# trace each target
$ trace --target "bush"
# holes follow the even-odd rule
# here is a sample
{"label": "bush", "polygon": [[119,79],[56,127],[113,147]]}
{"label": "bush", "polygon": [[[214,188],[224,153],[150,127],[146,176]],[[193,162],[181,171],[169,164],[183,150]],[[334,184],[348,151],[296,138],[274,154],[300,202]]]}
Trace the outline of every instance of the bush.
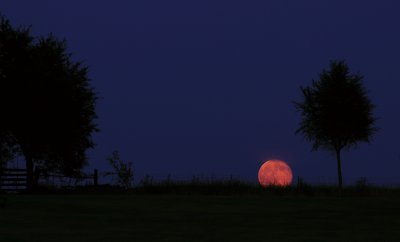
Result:
{"label": "bush", "polygon": [[106,173],[106,175],[116,175],[117,177],[117,184],[127,189],[131,188],[133,181],[134,178],[132,166],[132,162],[125,162],[121,160],[120,156],[118,151],[113,151],[111,156],[107,159],[115,171],[113,172]]}

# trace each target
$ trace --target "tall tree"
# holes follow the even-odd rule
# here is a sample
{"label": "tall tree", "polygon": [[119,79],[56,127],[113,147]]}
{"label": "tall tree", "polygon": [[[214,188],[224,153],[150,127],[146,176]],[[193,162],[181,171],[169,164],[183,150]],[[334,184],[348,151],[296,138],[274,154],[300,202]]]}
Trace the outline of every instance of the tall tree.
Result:
{"label": "tall tree", "polygon": [[28,28],[14,29],[5,18],[1,16],[0,23],[0,108],[3,112],[4,119],[0,120],[0,128],[12,136],[25,158],[28,175],[28,188],[33,186],[33,171],[36,163],[49,169],[61,171],[65,174],[71,174],[82,168],[86,161],[85,151],[94,145],[91,138],[92,133],[98,131],[94,121],[96,117],[95,108],[97,97],[93,89],[89,86],[88,69],[80,62],[71,61],[71,55],[67,53],[65,41],[60,41],[50,34],[46,37],[36,38],[32,37]]}
{"label": "tall tree", "polygon": [[359,142],[370,142],[372,135],[378,130],[375,126],[375,119],[372,112],[374,107],[369,98],[365,89],[362,84],[363,76],[359,74],[351,74],[347,65],[344,61],[331,61],[329,70],[323,70],[317,81],[313,80],[311,86],[307,87],[300,87],[304,98],[302,102],[295,102],[296,109],[301,113],[302,119],[300,126],[296,132],[304,135],[306,139],[313,143],[313,151],[322,148],[334,151],[336,155],[337,162],[338,184],[340,191],[342,186],[341,151],[345,148],[350,148],[355,146]]}

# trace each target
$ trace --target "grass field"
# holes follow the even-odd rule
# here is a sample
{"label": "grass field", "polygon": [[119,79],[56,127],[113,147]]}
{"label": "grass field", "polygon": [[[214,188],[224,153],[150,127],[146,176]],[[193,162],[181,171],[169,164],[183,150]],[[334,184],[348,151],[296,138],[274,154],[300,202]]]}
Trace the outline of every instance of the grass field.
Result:
{"label": "grass field", "polygon": [[241,196],[181,195],[137,195],[121,194],[119,195],[8,195],[6,208],[0,208],[0,242],[27,241],[50,241],[54,242],[71,241],[75,242],[82,241],[213,241],[400,241],[400,198],[392,197],[332,197],[276,196],[245,195]]}

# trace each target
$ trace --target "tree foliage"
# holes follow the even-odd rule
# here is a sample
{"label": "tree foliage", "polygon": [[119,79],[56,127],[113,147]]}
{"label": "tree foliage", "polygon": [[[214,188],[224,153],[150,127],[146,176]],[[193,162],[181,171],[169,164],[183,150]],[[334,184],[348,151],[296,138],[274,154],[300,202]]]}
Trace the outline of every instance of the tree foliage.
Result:
{"label": "tree foliage", "polygon": [[97,97],[94,91],[89,85],[88,68],[80,62],[74,62],[67,50],[65,41],[59,40],[51,34],[45,37],[36,38],[31,35],[29,28],[13,28],[7,19],[0,17],[0,109],[3,115],[0,121],[0,140],[13,141],[1,143],[3,149],[8,150],[12,147],[18,146],[18,151],[24,155],[27,161],[28,177],[35,164],[40,164],[49,169],[60,171],[66,174],[71,174],[80,169],[86,162],[86,150],[94,145],[91,138],[92,133],[98,131],[94,121],[96,117],[95,108]]}
{"label": "tree foliage", "polygon": [[295,102],[295,106],[302,116],[302,120],[296,133],[300,133],[304,135],[306,139],[313,143],[313,150],[321,148],[332,150],[336,153],[338,162],[339,188],[342,184],[340,161],[340,153],[343,148],[352,148],[360,142],[370,142],[372,135],[378,130],[375,126],[375,119],[372,112],[374,107],[367,94],[362,82],[363,76],[359,74],[351,74],[347,65],[344,61],[331,61],[329,70],[323,70],[319,77],[318,81],[312,81],[312,85],[308,87],[301,87],[303,98],[303,102]]}
{"label": "tree foliage", "polygon": [[0,170],[5,167],[6,167],[8,162],[14,158],[18,152],[18,148],[15,141],[12,136],[9,133],[5,133],[5,132],[0,134]]}

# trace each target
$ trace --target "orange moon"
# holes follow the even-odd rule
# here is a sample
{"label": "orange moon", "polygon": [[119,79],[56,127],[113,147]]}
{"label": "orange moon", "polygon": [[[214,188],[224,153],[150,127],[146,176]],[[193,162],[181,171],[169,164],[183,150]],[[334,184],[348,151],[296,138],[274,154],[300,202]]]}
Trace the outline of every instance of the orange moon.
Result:
{"label": "orange moon", "polygon": [[286,162],[279,160],[267,160],[260,168],[258,174],[258,178],[260,185],[264,187],[271,186],[288,186],[291,184],[292,180],[293,177],[291,168],[289,166]]}

